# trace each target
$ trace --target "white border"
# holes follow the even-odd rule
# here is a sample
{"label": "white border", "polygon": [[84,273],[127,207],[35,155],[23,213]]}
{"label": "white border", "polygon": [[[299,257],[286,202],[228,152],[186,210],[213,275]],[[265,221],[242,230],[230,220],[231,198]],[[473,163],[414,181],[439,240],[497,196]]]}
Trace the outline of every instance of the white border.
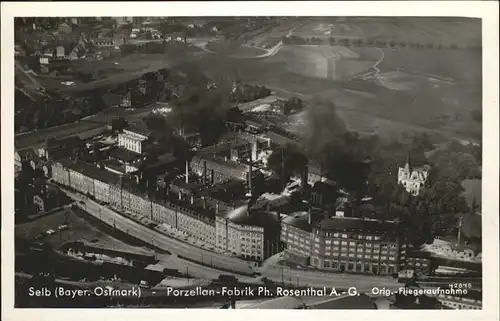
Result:
{"label": "white border", "polygon": [[[282,319],[292,320],[307,317],[322,319],[341,318],[378,320],[403,319],[409,320],[434,319],[465,320],[498,320],[499,284],[498,254],[499,242],[498,226],[499,218],[498,206],[499,170],[498,154],[499,148],[498,105],[499,71],[498,34],[498,3],[494,1],[379,1],[311,2],[131,2],[42,2],[1,3],[2,72],[1,101],[2,139],[1,143],[2,161],[2,320],[86,320],[100,318],[123,320],[157,318],[180,319],[184,318],[225,319],[237,317],[248,317],[254,319],[278,317]],[[482,18],[483,24],[483,165],[483,270],[483,311],[439,311],[383,310],[376,313],[371,312],[342,310],[330,311],[311,310],[307,311],[219,310],[129,309],[13,309],[13,258],[14,254],[13,237],[13,157],[14,153],[13,134],[13,102],[14,56],[13,17],[18,16],[161,16],[249,16],[256,15],[279,16],[449,16]]]}

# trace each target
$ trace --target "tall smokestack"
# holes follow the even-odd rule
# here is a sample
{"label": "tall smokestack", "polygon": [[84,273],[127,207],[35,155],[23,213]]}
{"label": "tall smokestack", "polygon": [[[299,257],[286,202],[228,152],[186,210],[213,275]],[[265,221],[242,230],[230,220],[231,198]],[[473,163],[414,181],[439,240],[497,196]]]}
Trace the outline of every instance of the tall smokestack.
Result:
{"label": "tall smokestack", "polygon": [[181,200],[182,198],[182,194],[180,190],[178,194],[178,199]]}
{"label": "tall smokestack", "polygon": [[250,195],[252,192],[252,175],[253,165],[252,152],[250,155],[249,164],[248,181],[248,188]]}
{"label": "tall smokestack", "polygon": [[251,144],[251,152],[252,158],[257,160],[258,142],[256,141]]}
{"label": "tall smokestack", "polygon": [[206,160],[203,160],[203,184],[206,185],[207,183],[207,167]]}
{"label": "tall smokestack", "polygon": [[302,180],[301,182],[302,188],[305,188],[308,183],[308,165],[306,165],[303,170],[302,175]]}
{"label": "tall smokestack", "polygon": [[219,202],[216,202],[216,208],[215,209],[216,213],[219,213]]}
{"label": "tall smokestack", "polygon": [[309,205],[308,212],[308,224],[311,225],[312,221],[311,205]]}
{"label": "tall smokestack", "polygon": [[462,217],[459,218],[458,227],[457,244],[460,245],[461,237],[462,220]]}
{"label": "tall smokestack", "polygon": [[191,195],[190,199],[190,203],[193,204],[194,204],[194,195]]}
{"label": "tall smokestack", "polygon": [[206,209],[207,207],[207,200],[204,196],[203,198],[203,208]]}
{"label": "tall smokestack", "polygon": [[186,159],[185,168],[185,177],[186,175],[185,179],[186,183],[189,183],[189,163]]}

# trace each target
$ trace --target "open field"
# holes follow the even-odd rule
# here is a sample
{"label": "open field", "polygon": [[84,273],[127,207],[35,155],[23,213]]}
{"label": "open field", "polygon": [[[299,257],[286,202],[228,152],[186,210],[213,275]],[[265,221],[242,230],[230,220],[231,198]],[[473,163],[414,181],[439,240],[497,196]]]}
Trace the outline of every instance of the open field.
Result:
{"label": "open field", "polygon": [[[129,245],[106,234],[94,227],[84,219],[78,216],[70,209],[65,209],[29,222],[20,224],[15,226],[15,236],[23,238],[32,239],[39,234],[51,229],[57,232],[52,235],[47,235],[39,240],[49,244],[56,249],[60,248],[65,243],[77,241],[86,241],[98,246],[112,249],[145,254],[152,254],[151,251],[141,247],[137,247]],[[58,225],[67,224],[68,228],[65,230],[58,231]]]}
{"label": "open field", "polygon": [[206,44],[205,48],[210,51],[217,54],[229,55],[233,57],[242,58],[249,58],[256,57],[260,55],[267,53],[265,50],[254,47],[247,45],[242,45],[225,41],[211,41]]}
{"label": "open field", "polygon": [[[472,50],[435,48],[431,49],[356,47],[313,45],[284,45],[268,56],[257,59],[244,59],[264,50],[238,45],[239,50],[246,50],[245,56],[229,58],[226,52],[198,55],[190,54],[183,58],[167,59],[168,54],[136,55],[122,58],[117,66],[125,70],[94,82],[65,88],[64,91],[83,90],[103,86],[134,78],[147,71],[187,61],[195,68],[223,78],[238,79],[248,83],[265,85],[282,97],[298,96],[306,102],[315,99],[334,103],[349,128],[363,132],[376,133],[385,136],[424,130],[446,137],[477,141],[481,140],[481,124],[472,120],[471,111],[481,108],[481,52]],[[345,18],[317,18],[306,21],[299,19],[284,19],[276,26],[263,33],[255,32],[253,38],[244,40],[246,45],[262,46],[270,38],[280,38],[289,33],[299,36],[319,36],[332,28],[338,35],[401,41],[412,41],[425,44],[431,43],[444,45],[455,42],[460,46],[477,45],[480,40],[480,25],[479,20],[411,18],[398,19],[349,17]],[[81,68],[108,68],[112,60],[97,62],[89,62]],[[232,45],[218,38],[221,47]],[[205,39],[197,45],[203,47],[211,39]]]}
{"label": "open field", "polygon": [[[349,48],[337,50],[341,59],[337,65],[345,74],[354,76],[350,81],[347,76],[327,79],[326,63],[313,65],[323,51],[336,50],[322,46],[301,46],[285,45],[273,56],[256,60],[228,59],[221,68],[213,71],[251,83],[262,84],[275,91],[278,96],[296,95],[304,100],[318,99],[335,103],[339,112],[350,128],[364,132],[375,132],[384,136],[391,136],[397,133],[420,131],[426,131],[450,138],[459,138],[478,142],[481,137],[481,124],[472,120],[470,114],[471,110],[481,108],[481,89],[480,74],[481,56],[479,52],[466,50],[419,50],[407,48],[403,50],[384,49],[383,53],[376,48]],[[210,70],[217,66],[217,55],[208,55],[197,62],[201,70]],[[361,77],[364,73],[371,73],[371,76]],[[347,56],[355,57],[357,53],[358,58],[341,58]],[[378,60],[377,69],[373,68]]]}
{"label": "open field", "polygon": [[[182,62],[189,55],[172,55],[167,53],[161,54],[149,54],[136,53],[120,57],[110,58],[99,61],[90,61],[80,60],[69,63],[69,67],[75,72],[94,73],[96,80],[86,83],[75,80],[76,85],[72,86],[68,86],[61,84],[61,79],[52,79],[48,77],[37,77],[37,80],[44,86],[49,89],[54,89],[69,93],[71,92],[84,91],[106,86],[111,86],[125,82],[140,77],[142,74],[164,68],[169,68],[178,63]],[[192,54],[195,48],[185,52]]]}
{"label": "open field", "polygon": [[[302,46],[287,45],[280,49],[280,51],[272,59],[282,61],[285,65],[286,70],[295,73],[305,76],[323,78],[332,80],[343,81],[348,80],[352,77],[369,70],[373,65],[377,58],[377,50],[374,48],[367,48],[363,58],[354,50],[341,46],[313,45],[300,45]],[[367,53],[371,50],[371,56]]]}
{"label": "open field", "polygon": [[462,43],[466,45],[479,45],[482,39],[475,36],[481,33],[480,24],[476,21],[457,18],[443,18],[439,19],[431,18],[414,18],[404,17],[400,18],[368,17],[346,17],[342,18],[336,17],[316,17],[313,22],[310,22],[310,17],[308,22],[295,30],[294,35],[302,37],[306,37],[327,38],[331,36],[335,38],[360,39],[366,39],[370,38],[380,40],[402,42],[429,43],[445,45],[447,46],[456,43]]}

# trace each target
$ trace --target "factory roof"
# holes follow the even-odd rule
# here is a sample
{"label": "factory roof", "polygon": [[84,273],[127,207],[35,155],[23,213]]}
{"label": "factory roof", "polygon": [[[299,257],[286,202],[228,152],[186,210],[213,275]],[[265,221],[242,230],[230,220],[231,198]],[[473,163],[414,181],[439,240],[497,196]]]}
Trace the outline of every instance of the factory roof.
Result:
{"label": "factory roof", "polygon": [[141,123],[133,123],[131,124],[123,130],[128,130],[128,131],[136,133],[141,135],[148,136],[152,134],[151,130],[148,129],[144,123],[140,122]]}
{"label": "factory roof", "polygon": [[194,157],[193,162],[197,163],[201,163],[204,159],[207,163],[207,169],[213,169],[220,172],[225,172],[229,174],[232,172],[236,174],[240,178],[241,174],[248,171],[248,166],[229,160],[226,160],[220,157],[214,157],[204,156],[202,157]]}
{"label": "factory roof", "polygon": [[103,182],[111,184],[118,184],[120,180],[120,176],[119,175],[97,167],[96,165],[85,163],[81,161],[75,162],[71,160],[66,158],[67,159],[62,159],[58,161],[61,165],[78,172],[91,178],[96,179]]}
{"label": "factory roof", "polygon": [[197,153],[198,156],[202,157],[219,153],[232,149],[241,147],[249,144],[249,142],[243,139],[239,138],[231,138],[233,139],[211,146],[209,146],[199,150]]}
{"label": "factory roof", "polygon": [[288,137],[282,134],[275,131],[270,130],[266,132],[266,136],[268,136],[271,140],[273,142],[279,145],[285,146],[290,144],[295,145],[300,143],[294,138],[290,137]]}
{"label": "factory roof", "polygon": [[110,151],[109,155],[111,158],[115,158],[125,162],[131,162],[137,160],[141,157],[141,155],[130,151],[124,148],[120,147],[119,147]]}
{"label": "factory roof", "polygon": [[272,212],[259,210],[249,210],[246,204],[235,209],[227,211],[220,212],[217,216],[227,219],[236,224],[245,225],[255,226],[264,228],[269,227],[273,227],[273,225],[279,225],[279,221],[278,214]]}
{"label": "factory roof", "polygon": [[62,138],[60,139],[50,138],[45,141],[44,146],[44,147],[49,148],[59,148],[83,145],[83,140],[81,139],[77,136],[71,136],[69,137]]}
{"label": "factory roof", "polygon": [[398,226],[395,222],[391,221],[383,221],[367,219],[363,219],[350,217],[331,217],[320,222],[318,226],[318,230],[329,231],[361,231],[369,233],[396,233],[398,230]]}
{"label": "factory roof", "polygon": [[293,226],[297,228],[308,232],[312,232],[313,228],[316,227],[319,222],[325,218],[325,216],[319,213],[315,212],[311,213],[311,224],[309,224],[309,214],[305,210],[300,212],[296,212],[291,214],[284,218],[282,222],[285,224]]}
{"label": "factory roof", "polygon": [[308,165],[308,172],[312,174],[315,174],[320,175],[324,174],[324,172],[319,164],[313,163],[314,162],[309,162]]}
{"label": "factory roof", "polygon": [[109,160],[103,161],[103,165],[113,170],[118,171],[122,173],[125,173],[125,166],[116,160],[111,159]]}

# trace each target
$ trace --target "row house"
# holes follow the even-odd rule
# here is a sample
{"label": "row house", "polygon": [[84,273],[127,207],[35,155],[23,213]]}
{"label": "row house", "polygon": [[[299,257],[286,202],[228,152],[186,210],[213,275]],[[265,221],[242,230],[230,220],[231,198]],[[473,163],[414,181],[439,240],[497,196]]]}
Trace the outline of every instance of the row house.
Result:
{"label": "row house", "polygon": [[66,159],[52,165],[52,178],[57,182],[63,185],[69,186],[82,193],[93,196],[99,201],[107,203],[113,208],[120,210],[134,213],[148,217],[160,223],[165,223],[180,231],[183,231],[207,243],[215,245],[215,227],[214,216],[219,206],[208,206],[200,200],[194,203],[194,195],[188,203],[179,199],[179,203],[155,200],[123,186],[120,176],[102,169],[90,164],[73,162]]}

